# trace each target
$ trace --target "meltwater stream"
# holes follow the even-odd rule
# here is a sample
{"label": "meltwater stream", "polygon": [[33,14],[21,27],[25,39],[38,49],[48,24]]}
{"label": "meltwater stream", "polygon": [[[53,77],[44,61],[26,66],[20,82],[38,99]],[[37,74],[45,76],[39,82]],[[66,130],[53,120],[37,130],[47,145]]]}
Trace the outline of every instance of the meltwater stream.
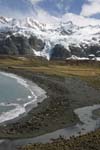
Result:
{"label": "meltwater stream", "polygon": [[83,123],[77,124],[73,126],[58,130],[54,132],[40,136],[39,136],[35,138],[31,138],[15,140],[1,140],[0,146],[0,150],[17,150],[17,147],[31,143],[41,143],[39,142],[43,143],[50,142],[51,139],[54,139],[59,138],[60,135],[66,137],[66,138],[70,138],[72,136],[78,136],[81,132],[81,136],[83,134],[89,133],[87,132],[93,131],[99,127],[100,127],[100,118],[94,119],[93,116],[92,112],[97,109],[100,109],[100,105],[92,105],[94,106],[89,106],[81,108],[75,110],[75,112],[78,116],[80,120]]}
{"label": "meltwater stream", "polygon": [[95,119],[93,118],[93,114],[92,114],[94,110],[99,109],[100,109],[100,105],[92,105],[94,106],[89,106],[81,108],[75,110],[76,115],[78,116],[81,122],[82,123],[77,123],[76,125],[61,129],[58,130],[44,135],[36,137],[37,138],[34,138],[26,139],[13,141],[18,145],[24,145],[30,143],[37,143],[41,142],[43,143],[50,142],[51,139],[56,139],[60,137],[58,136],[62,136],[68,139],[72,136],[77,136],[88,133],[88,132],[93,131],[98,128],[100,127],[100,118]]}

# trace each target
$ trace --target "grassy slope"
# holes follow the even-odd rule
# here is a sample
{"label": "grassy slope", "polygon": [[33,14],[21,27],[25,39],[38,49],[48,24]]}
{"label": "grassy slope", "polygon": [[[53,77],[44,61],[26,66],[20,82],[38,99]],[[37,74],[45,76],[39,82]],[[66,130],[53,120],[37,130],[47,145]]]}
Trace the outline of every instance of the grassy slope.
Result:
{"label": "grassy slope", "polygon": [[37,57],[26,57],[28,58],[18,57],[6,56],[4,57],[0,57],[0,68],[2,69],[10,67],[13,68],[28,71],[30,71],[34,73],[42,73],[51,75],[64,76],[77,76],[86,81],[91,85],[95,87],[99,88],[100,84],[100,63],[91,64],[87,64],[71,65],[68,64],[64,61],[52,61],[48,62],[48,61],[42,58],[38,59]]}
{"label": "grassy slope", "polygon": [[15,68],[24,69],[28,71],[38,72],[42,72],[47,74],[56,75],[64,76],[68,75],[72,75],[84,77],[90,77],[99,76],[100,74],[100,63],[94,64],[95,65],[91,64],[87,64],[71,65],[68,64],[64,61],[51,61],[47,62],[49,61],[43,59],[33,58],[32,57],[30,58],[26,57],[28,58],[18,57],[3,57],[5,58],[0,58],[0,68],[9,67]]}

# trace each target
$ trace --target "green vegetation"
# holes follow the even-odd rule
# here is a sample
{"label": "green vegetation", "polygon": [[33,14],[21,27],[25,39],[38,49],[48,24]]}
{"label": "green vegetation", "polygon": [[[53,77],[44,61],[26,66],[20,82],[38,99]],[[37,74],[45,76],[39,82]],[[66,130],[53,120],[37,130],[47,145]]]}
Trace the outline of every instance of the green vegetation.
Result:
{"label": "green vegetation", "polygon": [[67,140],[61,137],[59,139],[51,141],[53,142],[51,143],[42,144],[40,143],[34,144],[30,144],[26,146],[24,146],[21,148],[18,149],[23,150],[100,150],[100,129],[99,129],[94,132],[89,133],[85,135],[77,137],[78,138],[72,137],[71,136],[70,140]]}

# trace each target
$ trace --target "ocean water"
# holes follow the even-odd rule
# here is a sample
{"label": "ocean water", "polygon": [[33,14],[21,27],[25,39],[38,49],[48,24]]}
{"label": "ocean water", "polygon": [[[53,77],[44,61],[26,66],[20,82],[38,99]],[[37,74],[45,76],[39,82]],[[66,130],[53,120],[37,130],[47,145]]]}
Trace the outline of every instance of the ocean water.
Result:
{"label": "ocean water", "polygon": [[37,98],[32,88],[27,82],[25,79],[24,81],[24,79],[12,74],[8,74],[3,72],[0,72],[0,123],[7,121],[19,116],[21,114],[26,112],[25,106],[26,106],[32,102],[37,100],[35,99]]}

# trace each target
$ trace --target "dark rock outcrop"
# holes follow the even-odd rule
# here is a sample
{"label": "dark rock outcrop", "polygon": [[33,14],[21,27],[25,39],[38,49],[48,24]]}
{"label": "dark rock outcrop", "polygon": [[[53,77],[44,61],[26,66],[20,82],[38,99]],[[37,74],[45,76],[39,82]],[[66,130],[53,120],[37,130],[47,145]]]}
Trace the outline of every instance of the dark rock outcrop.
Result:
{"label": "dark rock outcrop", "polygon": [[13,55],[21,55],[34,54],[32,49],[34,49],[38,51],[41,51],[44,47],[44,42],[43,44],[42,40],[38,39],[37,38],[32,36],[28,39],[28,38],[22,35],[17,34],[15,37],[12,33],[7,34],[9,33],[3,33],[1,34],[0,35],[0,54]]}
{"label": "dark rock outcrop", "polygon": [[85,47],[85,51],[87,55],[92,54],[93,54],[97,57],[99,57],[100,52],[99,54],[100,50],[100,45],[94,44],[95,45],[90,44],[92,45],[86,45]]}
{"label": "dark rock outcrop", "polygon": [[41,39],[37,39],[37,37],[35,36],[31,36],[29,39],[29,43],[31,46],[31,47],[37,51],[39,51],[43,50],[43,49],[45,45],[45,44]]}
{"label": "dark rock outcrop", "polygon": [[70,52],[65,48],[63,48],[65,47],[59,44],[56,44],[54,48],[52,49],[51,58],[52,59],[64,59],[71,56]]}
{"label": "dark rock outcrop", "polygon": [[71,52],[71,55],[74,55],[78,57],[86,57],[86,54],[84,50],[81,46],[79,47],[78,47],[75,45],[70,45],[69,48]]}
{"label": "dark rock outcrop", "polygon": [[[7,55],[34,55],[34,51],[32,50],[41,51],[43,50],[45,46],[45,42],[35,36],[31,35],[30,36],[30,37],[25,36],[22,34],[16,33],[18,34],[13,34],[13,32],[9,32],[11,31],[7,32],[0,32],[0,55],[4,54]],[[58,44],[57,44],[52,48],[50,56],[51,59],[65,59],[74,55],[78,57],[87,57],[91,54],[95,55],[95,57],[100,57],[100,44],[96,44],[92,43],[93,44],[86,44],[82,43],[78,46],[74,44],[70,44],[68,49],[63,46],[64,45]]]}

